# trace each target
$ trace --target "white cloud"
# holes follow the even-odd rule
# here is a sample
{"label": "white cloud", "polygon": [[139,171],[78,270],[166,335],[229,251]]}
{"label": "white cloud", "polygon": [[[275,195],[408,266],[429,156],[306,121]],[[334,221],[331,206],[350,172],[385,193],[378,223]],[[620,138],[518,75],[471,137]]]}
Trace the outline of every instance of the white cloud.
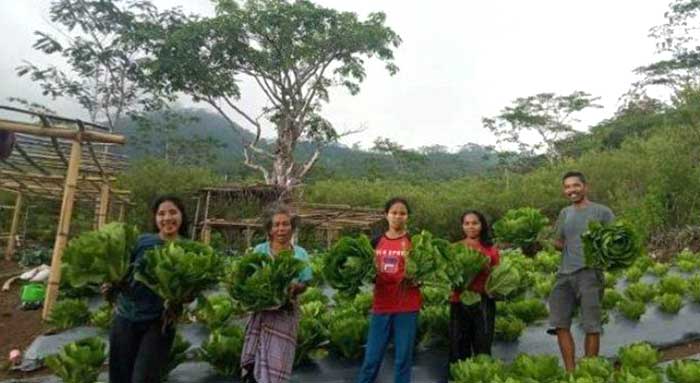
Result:
{"label": "white cloud", "polygon": [[[453,147],[469,142],[493,144],[494,137],[480,125],[481,117],[494,115],[515,98],[550,91],[561,93],[582,90],[600,97],[605,108],[585,114],[580,129],[612,115],[617,107],[617,101],[635,79],[632,70],[653,60],[654,41],[647,36],[650,27],[662,23],[668,0],[641,1],[629,0],[576,2],[556,0],[465,2],[448,1],[346,0],[321,0],[320,4],[342,10],[354,11],[363,16],[372,11],[384,11],[387,15],[387,23],[405,40],[395,53],[400,72],[390,77],[379,62],[368,63],[368,75],[359,95],[351,96],[342,90],[334,91],[324,113],[340,130],[367,126],[366,132],[345,138],[346,144],[358,141],[368,147],[377,136],[387,137],[409,147],[437,144]],[[0,91],[0,101],[14,95],[44,101],[37,86],[15,76],[14,69],[24,59],[48,63],[48,59],[31,50],[34,29],[47,30],[48,0],[0,2],[0,34],[6,37],[0,49],[0,77],[4,81]],[[189,12],[204,14],[214,12],[209,1],[155,0],[160,8],[179,5]],[[241,103],[250,110],[260,108],[265,99],[247,82]],[[65,101],[46,102],[64,114],[80,113],[78,108]]]}

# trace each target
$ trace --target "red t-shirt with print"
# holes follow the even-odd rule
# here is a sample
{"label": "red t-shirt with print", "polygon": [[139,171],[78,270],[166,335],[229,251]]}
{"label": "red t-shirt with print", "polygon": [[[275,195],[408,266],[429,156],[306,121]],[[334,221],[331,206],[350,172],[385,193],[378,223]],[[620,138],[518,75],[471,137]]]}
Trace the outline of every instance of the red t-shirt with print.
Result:
{"label": "red t-shirt with print", "polygon": [[[468,290],[481,294],[485,292],[485,285],[490,274],[490,269],[496,266],[500,263],[500,256],[497,247],[494,245],[486,247],[480,244],[473,247],[473,248],[479,251],[490,259],[489,266],[480,272],[471,283]],[[449,301],[455,303],[460,302],[460,293],[454,290]]]}
{"label": "red t-shirt with print", "polygon": [[407,235],[392,239],[384,235],[378,241],[375,246],[375,262],[377,269],[374,291],[373,308],[373,313],[380,314],[411,312],[419,311],[421,307],[421,296],[419,288],[410,284],[402,283],[405,271],[405,261],[412,244]]}

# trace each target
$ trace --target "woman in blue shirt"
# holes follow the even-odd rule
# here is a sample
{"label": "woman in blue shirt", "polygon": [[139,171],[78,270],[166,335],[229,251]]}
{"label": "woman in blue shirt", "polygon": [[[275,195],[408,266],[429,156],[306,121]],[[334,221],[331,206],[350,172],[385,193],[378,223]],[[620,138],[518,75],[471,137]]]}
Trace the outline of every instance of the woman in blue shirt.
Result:
{"label": "woman in blue shirt", "polygon": [[179,198],[171,196],[161,196],[152,204],[153,225],[157,232],[141,235],[132,253],[130,269],[124,287],[116,289],[112,286],[103,286],[103,291],[108,297],[115,289],[117,294],[116,312],[110,332],[109,371],[109,381],[116,383],[160,383],[163,374],[168,361],[168,357],[174,338],[175,330],[173,325],[167,326],[164,332],[162,327],[163,303],[162,299],[148,287],[134,279],[134,271],[143,268],[144,255],[147,251],[187,235],[187,220],[184,206]]}
{"label": "woman in blue shirt", "polygon": [[[292,304],[279,308],[257,312],[251,315],[247,323],[243,350],[241,360],[241,366],[243,370],[244,381],[262,383],[280,383],[287,382],[290,378],[293,365],[299,319],[298,307],[294,299]],[[294,257],[308,263],[310,257],[302,247],[292,244],[292,236],[299,223],[298,217],[294,216],[289,208],[282,206],[275,206],[265,215],[264,226],[269,240],[255,247],[255,251],[274,257],[282,251],[290,250],[294,252]],[[311,269],[307,265],[296,281],[289,286],[291,294],[295,297],[304,291],[307,283],[312,277]]]}

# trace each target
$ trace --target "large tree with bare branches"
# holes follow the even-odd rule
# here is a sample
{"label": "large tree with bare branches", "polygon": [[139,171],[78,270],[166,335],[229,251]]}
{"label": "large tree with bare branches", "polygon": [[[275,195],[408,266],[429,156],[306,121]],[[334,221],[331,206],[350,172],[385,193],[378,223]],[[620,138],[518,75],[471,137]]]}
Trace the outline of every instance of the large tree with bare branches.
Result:
{"label": "large tree with bare branches", "polygon": [[[345,87],[352,95],[357,94],[366,75],[365,59],[374,57],[384,62],[390,74],[397,73],[393,52],[401,42],[400,37],[385,24],[385,14],[373,13],[361,21],[356,14],[322,7],[305,0],[251,0],[241,3],[231,0],[216,0],[216,14],[212,17],[165,17],[158,24],[145,23],[132,35],[135,41],[148,49],[150,55],[145,65],[149,84],[165,94],[185,93],[195,100],[209,104],[236,128],[239,122],[254,132],[254,139],[244,141],[245,164],[261,173],[266,183],[287,187],[298,185],[317,161],[324,144],[337,140],[339,135],[330,122],[321,116],[322,104],[329,102],[329,90],[334,87]],[[268,105],[261,110],[253,110],[242,102],[240,83],[244,78],[251,79],[265,95]],[[316,150],[308,159],[294,159],[294,150],[301,140],[315,142]],[[263,143],[260,136],[266,123],[276,129],[276,138],[270,146]]]}

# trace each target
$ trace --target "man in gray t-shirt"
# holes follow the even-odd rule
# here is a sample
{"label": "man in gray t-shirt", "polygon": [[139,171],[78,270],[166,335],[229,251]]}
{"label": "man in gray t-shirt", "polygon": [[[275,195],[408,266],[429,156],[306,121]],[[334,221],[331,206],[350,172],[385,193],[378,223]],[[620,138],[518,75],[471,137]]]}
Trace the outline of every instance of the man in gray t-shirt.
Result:
{"label": "man in gray t-shirt", "polygon": [[589,222],[594,221],[609,223],[615,218],[609,207],[589,201],[587,197],[587,186],[585,176],[579,172],[570,172],[565,174],[562,180],[564,194],[572,204],[561,210],[555,226],[555,246],[562,251],[562,260],[556,282],[549,297],[551,333],[556,334],[566,371],[573,371],[575,367],[575,346],[570,330],[571,322],[576,306],[580,306],[582,326],[586,334],[585,345],[586,357],[598,355],[602,328],[601,302],[604,285],[604,276],[602,271],[586,267],[581,236],[587,229]]}

